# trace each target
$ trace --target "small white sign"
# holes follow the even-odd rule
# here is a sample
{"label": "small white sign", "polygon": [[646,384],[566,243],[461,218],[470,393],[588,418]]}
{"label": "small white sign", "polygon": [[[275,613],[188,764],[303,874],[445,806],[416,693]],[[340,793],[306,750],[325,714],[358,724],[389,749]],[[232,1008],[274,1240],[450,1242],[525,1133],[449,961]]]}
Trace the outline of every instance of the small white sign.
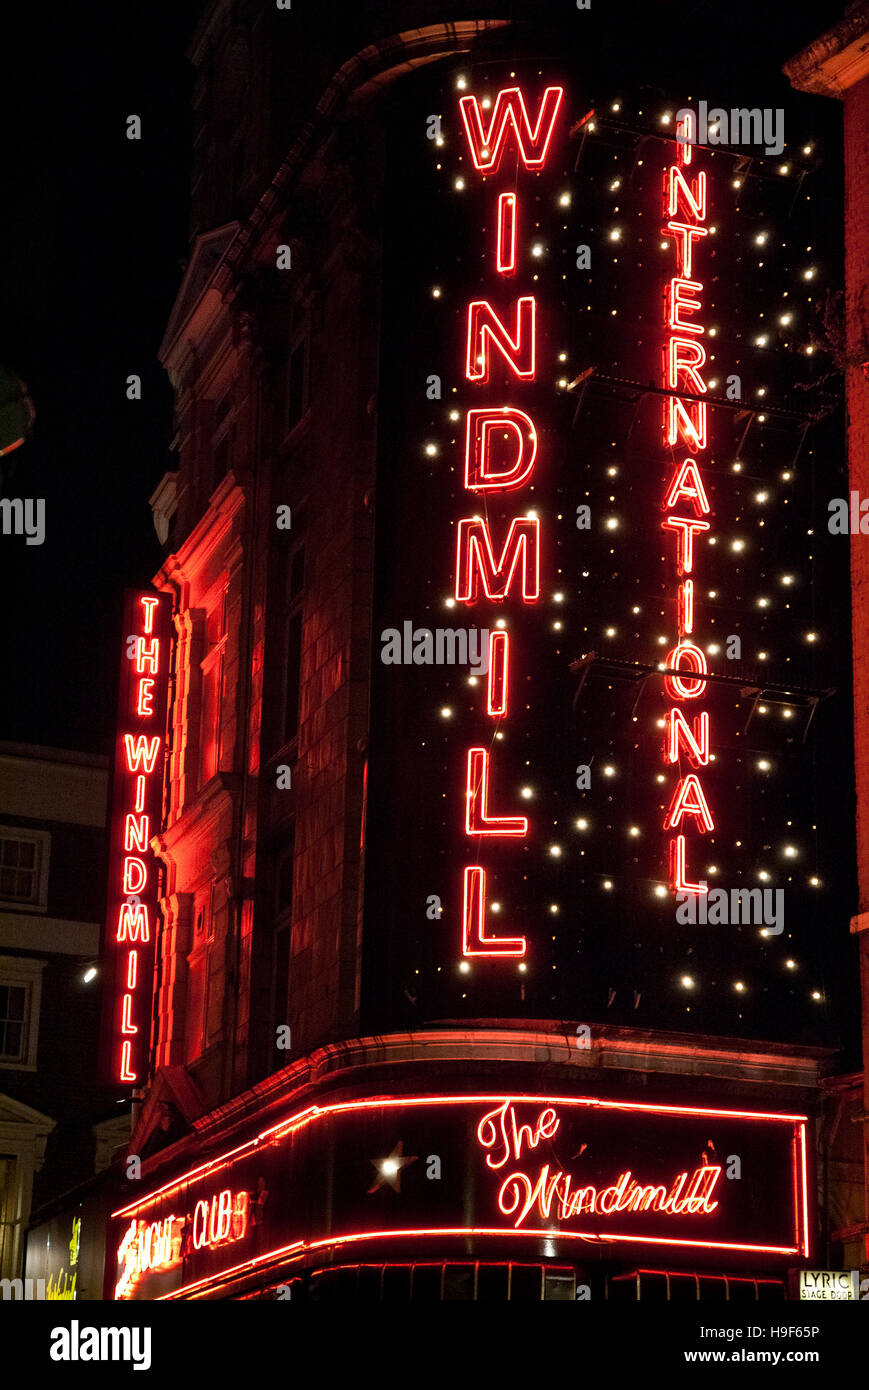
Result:
{"label": "small white sign", "polygon": [[800,1300],[819,1301],[850,1301],[859,1299],[859,1272],[855,1270],[846,1272],[836,1271],[800,1270],[799,1293]]}

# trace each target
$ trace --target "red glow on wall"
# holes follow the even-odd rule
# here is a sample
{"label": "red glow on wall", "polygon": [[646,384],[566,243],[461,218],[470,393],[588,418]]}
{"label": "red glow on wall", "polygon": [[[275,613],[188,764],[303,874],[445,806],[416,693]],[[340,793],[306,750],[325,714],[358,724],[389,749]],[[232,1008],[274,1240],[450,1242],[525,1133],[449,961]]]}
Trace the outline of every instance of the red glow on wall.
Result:
{"label": "red glow on wall", "polygon": [[111,816],[107,928],[104,935],[104,1009],[102,1065],[110,1084],[139,1085],[145,1081],[150,1039],[150,1016],[155,920],[159,899],[158,862],[149,846],[160,823],[165,722],[168,675],[170,600],[164,595],[129,594],[125,607],[118,719]]}

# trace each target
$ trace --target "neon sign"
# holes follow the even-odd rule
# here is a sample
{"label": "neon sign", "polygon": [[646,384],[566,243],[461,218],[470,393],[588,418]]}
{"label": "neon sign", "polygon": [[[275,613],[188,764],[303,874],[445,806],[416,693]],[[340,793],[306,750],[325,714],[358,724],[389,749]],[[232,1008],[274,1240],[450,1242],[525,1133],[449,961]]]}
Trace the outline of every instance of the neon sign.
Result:
{"label": "neon sign", "polygon": [[[669,332],[664,349],[664,385],[671,394],[665,396],[663,422],[665,445],[672,451],[692,450],[692,456],[683,456],[666,488],[662,529],[674,536],[677,577],[677,641],[666,657],[665,693],[674,702],[694,701],[706,694],[708,670],[704,651],[692,638],[695,630],[695,543],[711,530],[709,502],[696,456],[708,448],[707,411],[707,384],[701,372],[707,357],[700,339],[706,330],[701,320],[703,284],[695,275],[694,259],[708,233],[706,222],[708,205],[706,173],[700,170],[691,181],[684,171],[692,160],[692,144],[679,140],[677,162],[668,167],[664,182],[664,236],[673,237],[678,273],[668,281],[666,296],[666,326]],[[691,723],[675,702],[665,716],[664,762],[678,768],[683,750],[695,770],[680,774],[663,822],[669,837],[669,871],[671,888],[678,893],[705,894],[706,882],[695,882],[688,878],[688,833],[709,834],[715,827],[699,772],[710,760],[710,728],[708,711],[692,712]]]}
{"label": "neon sign", "polygon": [[[535,1207],[539,1218],[565,1221],[582,1214],[603,1215],[626,1212],[662,1212],[674,1216],[714,1213],[719,1203],[710,1199],[723,1170],[717,1165],[700,1165],[690,1175],[684,1170],[667,1186],[659,1182],[643,1183],[637,1181],[629,1170],[623,1170],[611,1185],[603,1187],[576,1181],[571,1173],[560,1170],[552,1172],[548,1163],[539,1168],[535,1179],[521,1170],[512,1171],[503,1180],[497,1197],[499,1209],[506,1217],[515,1217],[514,1224],[518,1229]],[[552,1139],[562,1124],[556,1108],[548,1107],[539,1113],[533,1126],[518,1124],[514,1105],[505,1100],[498,1108],[483,1116],[476,1129],[477,1142],[487,1151],[486,1165],[499,1170],[512,1158],[517,1163],[522,1160],[526,1145],[529,1150],[536,1148],[542,1139]]]}
{"label": "neon sign", "polygon": [[[476,96],[463,96],[458,103],[468,150],[475,169],[483,176],[497,174],[508,146],[515,149],[516,161],[509,188],[497,192],[494,201],[494,288],[516,273],[518,236],[521,217],[517,172],[540,173],[545,165],[565,93],[562,87],[546,87],[531,118],[520,87],[500,89],[487,120]],[[524,604],[536,603],[540,596],[540,519],[514,515],[497,557],[488,519],[478,516],[461,518],[457,527],[455,598],[470,606],[484,599],[502,603],[519,591]],[[537,430],[531,417],[517,406],[496,404],[468,409],[465,424],[465,490],[474,493],[515,493],[531,481],[537,457]],[[536,380],[538,305],[534,294],[519,294],[509,309],[500,311],[486,298],[472,300],[466,308],[465,379],[476,387],[489,384],[496,366],[506,369],[509,384]],[[481,836],[526,839],[530,830],[527,816],[489,813],[489,750],[479,747],[468,749],[465,794],[465,835],[479,845]],[[462,951],[464,956],[523,957],[527,949],[525,937],[497,937],[486,932],[486,870],[481,864],[465,867],[462,894]],[[487,717],[500,721],[508,716],[508,675],[513,663],[508,631],[491,635],[487,703]]]}
{"label": "neon sign", "polygon": [[[559,1095],[474,1092],[308,1099],[297,1109],[114,1212],[120,1297],[175,1298],[219,1287],[236,1278],[268,1278],[325,1248],[356,1248],[389,1240],[399,1250],[420,1237],[609,1242],[688,1249],[715,1259],[720,1251],[750,1252],[784,1260],[809,1253],[810,1226],[807,1121],[805,1115]],[[384,1182],[371,1187],[371,1165],[402,1142],[405,1153],[428,1154],[435,1135],[444,1162],[434,1222],[431,1191],[422,1162],[404,1168],[400,1192]],[[727,1154],[741,1155],[741,1178],[729,1181],[724,1165]],[[254,1193],[273,1194],[264,1204]],[[234,1226],[243,1205],[246,1219]]]}
{"label": "neon sign", "polygon": [[232,1192],[229,1188],[196,1202],[191,1217],[170,1214],[151,1222],[134,1218],[124,1232],[117,1250],[117,1261],[121,1271],[113,1294],[117,1300],[130,1298],[142,1277],[150,1271],[165,1272],[181,1264],[190,1250],[212,1249],[242,1240],[248,1230],[249,1194],[245,1191]]}
{"label": "neon sign", "polygon": [[158,888],[158,863],[149,845],[160,827],[165,719],[169,657],[169,599],[164,595],[131,593],[126,602],[113,787],[109,865],[108,915],[105,935],[104,1064],[111,1084],[138,1085],[145,1080],[150,1038],[150,1014]]}

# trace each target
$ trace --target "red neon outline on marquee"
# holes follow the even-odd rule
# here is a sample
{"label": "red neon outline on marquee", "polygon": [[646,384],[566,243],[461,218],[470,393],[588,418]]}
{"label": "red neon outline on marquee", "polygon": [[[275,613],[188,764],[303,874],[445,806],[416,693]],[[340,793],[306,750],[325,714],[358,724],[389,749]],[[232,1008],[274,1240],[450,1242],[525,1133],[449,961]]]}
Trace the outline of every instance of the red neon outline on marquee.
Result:
{"label": "red neon outline on marquee", "polygon": [[506,327],[488,300],[474,300],[469,303],[467,312],[466,375],[469,380],[484,383],[489,381],[491,352],[490,345],[500,352],[512,372],[521,379],[530,380],[534,378],[536,367],[536,298],[531,295],[518,297],[514,304],[516,327],[515,338],[511,337]]}
{"label": "red neon outline on marquee", "polygon": [[522,957],[526,954],[527,945],[525,937],[501,938],[484,936],[486,891],[486,870],[480,866],[466,866],[463,875],[463,957],[498,956]]}
{"label": "red neon outline on marquee", "polygon": [[[499,195],[497,209],[497,239],[496,262],[498,272],[502,274],[512,273],[516,267],[517,195],[511,192],[504,192]],[[509,251],[504,255],[505,234],[509,237]]]}
{"label": "red neon outline on marquee", "polygon": [[372,1230],[328,1237],[312,1242],[296,1241],[218,1273],[158,1297],[155,1301],[173,1301],[198,1291],[203,1291],[261,1267],[266,1262],[286,1261],[288,1257],[302,1258],[307,1254],[323,1248],[394,1238],[457,1237],[527,1237],[537,1240],[587,1240],[658,1246],[663,1245],[679,1248],[738,1251],[751,1253],[800,1254],[800,1246],[767,1246],[742,1243],[705,1241],[668,1237],[645,1237],[588,1231],[571,1231],[536,1228],[521,1229],[492,1227],[421,1227],[384,1231]]}
{"label": "red neon outline on marquee", "polygon": [[[465,443],[465,488],[472,491],[513,490],[523,485],[533,469],[537,454],[537,433],[533,422],[526,412],[513,407],[468,409],[466,420]],[[487,471],[490,431],[500,427],[511,430],[518,441],[518,451],[516,459],[509,469],[501,473],[491,473]],[[526,442],[530,450],[530,457],[524,462]]]}
{"label": "red neon outline on marquee", "polygon": [[714,830],[715,825],[697,774],[692,772],[681,778],[677,784],[664,823],[664,829],[678,829],[685,815],[691,815],[698,819],[707,832]]}
{"label": "red neon outline on marquee", "polygon": [[697,519],[689,519],[673,516],[669,516],[661,523],[662,529],[675,531],[677,535],[677,568],[680,575],[689,574],[693,572],[693,538],[695,533],[701,533],[710,530],[710,523]]}
{"label": "red neon outline on marquee", "polygon": [[669,868],[671,885],[676,893],[685,893],[701,896],[708,894],[708,886],[705,882],[696,884],[688,881],[686,877],[686,838],[684,834],[680,834],[670,840],[669,845]]}
{"label": "red neon outline on marquee", "polygon": [[492,630],[489,635],[489,659],[487,677],[487,713],[493,717],[504,717],[508,711],[509,645],[509,634],[503,630]]}
{"label": "red neon outline on marquee", "polygon": [[707,766],[709,761],[710,742],[709,733],[709,713],[704,711],[694,718],[694,731],[690,729],[687,721],[681,710],[673,707],[666,716],[667,729],[665,755],[665,760],[672,764],[679,762],[679,746],[683,746],[690,761],[696,767]]}
{"label": "red neon outline on marquee", "polygon": [[295,1114],[266,1128],[251,1139],[191,1169],[164,1185],[126,1205],[111,1212],[112,1218],[121,1218],[171,1192],[215,1174],[247,1153],[254,1153],[265,1141],[274,1142],[296,1133],[322,1118],[361,1110],[423,1106],[477,1105],[503,1102],[586,1108],[622,1112],[792,1123],[796,1126],[808,1123],[808,1116],[799,1113],[738,1110],[630,1101],[618,1101],[586,1096],[557,1096],[528,1093],[448,1093],[396,1097],[383,1094],[365,1099],[331,1102],[325,1105],[311,1104]]}
{"label": "red neon outline on marquee", "polygon": [[467,751],[465,831],[468,836],[491,836],[520,837],[528,834],[528,818],[524,816],[491,816],[488,811],[489,793],[489,751],[484,747],[473,747]]}
{"label": "red neon outline on marquee", "polygon": [[121,1043],[121,1055],[119,1073],[119,1079],[122,1081],[128,1081],[132,1082],[137,1080],[137,1073],[133,1072],[130,1067],[131,1051],[131,1044],[128,1040]]}
{"label": "red neon outline on marquee", "polygon": [[[673,480],[663,506],[668,510],[673,508],[680,497],[685,497],[705,515],[709,515],[710,507],[697,463],[693,458],[686,457]],[[686,485],[689,478],[692,486]]]}
{"label": "red neon outline on marquee", "polygon": [[[558,112],[564,93],[563,87],[546,87],[539,106],[535,128],[531,128],[523,92],[517,87],[498,90],[487,131],[484,131],[480,105],[476,97],[468,94],[459,99],[459,106],[471,157],[477,171],[484,174],[497,172],[504,149],[506,132],[511,126],[515,134],[518,156],[527,171],[540,170],[545,162],[551,141]],[[543,136],[544,121],[548,125]],[[515,116],[518,105],[519,119]]]}
{"label": "red neon outline on marquee", "polygon": [[[678,315],[680,310],[691,313],[700,312],[704,306],[699,299],[691,297],[691,292],[703,291],[704,283],[681,276],[677,276],[670,279],[667,294],[667,326],[673,331],[702,335],[706,330],[700,323],[683,323]],[[687,291],[689,297],[682,297],[681,290]]]}
{"label": "red neon outline on marquee", "polygon": [[[519,517],[513,520],[496,566],[487,520],[475,517],[458,520],[457,534],[455,598],[458,602],[474,603],[479,597],[479,581],[482,581],[484,596],[491,601],[503,601],[508,596],[521,556],[522,596],[524,603],[534,602],[539,598],[540,588],[539,518]],[[509,571],[498,588],[493,588],[496,579],[504,573],[509,559]],[[532,569],[529,588],[529,558]]]}

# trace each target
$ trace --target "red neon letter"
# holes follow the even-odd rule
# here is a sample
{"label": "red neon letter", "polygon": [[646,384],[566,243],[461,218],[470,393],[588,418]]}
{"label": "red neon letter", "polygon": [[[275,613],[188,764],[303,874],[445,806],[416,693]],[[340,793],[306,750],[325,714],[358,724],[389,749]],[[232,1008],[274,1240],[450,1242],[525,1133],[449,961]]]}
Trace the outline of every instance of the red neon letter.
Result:
{"label": "red neon letter", "polygon": [[135,849],[143,852],[147,850],[149,839],[149,816],[145,814],[138,817],[132,814],[127,814],[125,821],[125,831],[124,848],[128,853]]}
{"label": "red neon letter", "polygon": [[[465,455],[465,486],[468,490],[483,491],[498,489],[511,490],[520,487],[528,478],[533,468],[537,450],[537,436],[533,422],[525,412],[512,407],[471,409],[467,412]],[[516,444],[516,456],[506,469],[496,470],[491,467],[491,444],[493,432],[499,432],[503,440],[512,434]]]}
{"label": "red neon letter", "polygon": [[677,893],[690,893],[698,895],[704,895],[709,891],[706,883],[692,883],[686,880],[686,844],[684,834],[679,834],[670,840],[670,877],[671,885]]}
{"label": "red neon letter", "polygon": [[539,518],[515,518],[512,523],[499,560],[496,566],[487,522],[478,517],[458,521],[456,595],[457,601],[474,602],[478,598],[480,579],[486,597],[491,600],[504,600],[508,595],[516,573],[521,563],[522,595],[525,602],[537,601],[540,589],[539,566]]}
{"label": "red neon letter", "polygon": [[517,377],[531,380],[535,373],[535,328],[536,302],[533,296],[522,296],[515,303],[515,331],[513,337],[487,300],[473,301],[468,306],[466,356],[466,376],[473,381],[488,381],[490,366],[490,345],[496,347]]}
{"label": "red neon letter", "polygon": [[698,173],[693,191],[689,186],[677,164],[669,168],[669,189],[666,210],[669,218],[676,217],[681,205],[686,214],[699,222],[706,221],[706,174],[702,171]]}
{"label": "red neon letter", "polygon": [[493,173],[498,169],[504,148],[507,131],[511,128],[515,134],[519,157],[527,170],[541,169],[546,158],[563,92],[561,87],[548,87],[544,92],[533,131],[530,124],[523,96],[519,88],[502,89],[498,92],[488,127],[484,131],[481,109],[476,97],[464,95],[459,103],[470,152],[476,169],[482,173]]}
{"label": "red neon letter", "polygon": [[122,999],[122,1017],[121,1032],[125,1035],[130,1035],[138,1033],[138,1027],[132,1023],[131,1018],[132,994],[126,992]]}
{"label": "red neon letter", "polygon": [[710,508],[698,467],[694,459],[686,457],[670,487],[664,506],[668,510],[674,508],[682,496],[692,502],[701,513],[708,515]]}
{"label": "red neon letter", "polygon": [[705,331],[702,325],[695,323],[686,323],[682,321],[681,313],[696,314],[702,307],[701,302],[693,296],[704,288],[702,283],[694,280],[674,276],[669,283],[668,296],[668,325],[671,330],[679,330],[690,333],[701,334]]}
{"label": "red neon letter", "polygon": [[499,194],[497,214],[497,269],[499,273],[506,274],[515,270],[516,232],[516,193],[507,193]]}
{"label": "red neon letter", "polygon": [[487,711],[490,716],[501,717],[507,715],[509,660],[509,635],[506,631],[497,630],[489,633],[489,655],[487,701]]}
{"label": "red neon letter", "polygon": [[464,869],[463,902],[463,955],[468,956],[525,956],[526,938],[499,938],[489,937],[484,934],[484,918],[486,895],[486,872],[481,866],[469,866]]}
{"label": "red neon letter", "polygon": [[134,856],[127,856],[123,862],[123,892],[127,895],[136,895],[143,889],[147,881],[147,869],[143,860]]}
{"label": "red neon letter", "polygon": [[706,360],[706,355],[702,344],[694,338],[681,338],[673,335],[668,341],[668,384],[671,389],[678,390],[680,374],[684,375],[686,381],[693,386],[697,393],[703,394],[707,393],[707,385],[696,369],[703,366]]}
{"label": "red neon letter", "polygon": [[668,761],[674,764],[678,762],[680,745],[684,747],[689,758],[694,766],[707,766],[709,759],[709,715],[705,711],[695,718],[693,732],[679,709],[673,708],[667,714],[667,745],[666,756]]}
{"label": "red neon letter", "polygon": [[119,943],[126,940],[147,942],[149,938],[149,931],[147,909],[143,904],[133,905],[125,902],[121,905],[116,939]]}
{"label": "red neon letter", "polygon": [[146,665],[152,675],[156,674],[159,668],[159,639],[153,637],[150,644],[146,644],[141,636],[137,643],[136,670],[140,675],[145,669]]}
{"label": "red neon letter", "polygon": [[155,682],[153,678],[142,678],[139,683],[136,712],[140,716],[149,716],[154,713],[153,706],[153,689]]}
{"label": "red neon letter", "polygon": [[668,667],[678,671],[685,669],[685,662],[688,669],[698,673],[697,678],[685,677],[679,674],[666,676],[664,682],[667,693],[674,699],[686,699],[695,698],[702,694],[708,682],[698,677],[707,675],[706,657],[702,649],[692,643],[680,642],[668,655],[666,663]]}
{"label": "red neon letter", "polygon": [[693,569],[693,533],[698,532],[704,532],[710,530],[710,524],[705,521],[669,516],[662,524],[662,529],[673,530],[677,532],[677,566],[680,574],[690,574]]}
{"label": "red neon letter", "polygon": [[690,278],[692,273],[693,253],[693,240],[705,238],[709,229],[678,222],[668,221],[666,230],[672,232],[677,240],[677,259],[682,275]]}
{"label": "red neon letter", "polygon": [[143,596],[138,600],[145,610],[145,617],[144,630],[146,634],[152,633],[154,611],[159,603],[159,598],[152,596]]}
{"label": "red neon letter", "polygon": [[664,824],[666,829],[678,829],[684,816],[688,815],[696,817],[703,829],[710,831],[714,829],[714,822],[711,816],[702,787],[696,773],[691,773],[679,780]]}
{"label": "red neon letter", "polygon": [[124,739],[128,772],[135,772],[141,765],[148,774],[153,772],[157,755],[161,741],[157,734],[148,742],[144,734],[140,734],[134,743],[133,735],[125,734]]}
{"label": "red neon letter", "polygon": [[693,633],[694,621],[694,581],[686,578],[679,587],[678,596],[678,615],[677,620],[680,638],[684,635],[689,635]]}
{"label": "red neon letter", "polygon": [[[698,451],[705,450],[707,446],[707,410],[706,403],[702,401],[692,401],[685,404],[677,397],[670,396],[667,401],[666,412],[666,442],[672,447],[680,437],[687,443],[688,447]],[[694,417],[689,413],[694,410]]]}
{"label": "red neon letter", "polygon": [[489,756],[486,748],[471,748],[468,753],[467,766],[465,831],[469,835],[525,836],[528,829],[527,816],[490,816],[488,810],[489,776]]}

